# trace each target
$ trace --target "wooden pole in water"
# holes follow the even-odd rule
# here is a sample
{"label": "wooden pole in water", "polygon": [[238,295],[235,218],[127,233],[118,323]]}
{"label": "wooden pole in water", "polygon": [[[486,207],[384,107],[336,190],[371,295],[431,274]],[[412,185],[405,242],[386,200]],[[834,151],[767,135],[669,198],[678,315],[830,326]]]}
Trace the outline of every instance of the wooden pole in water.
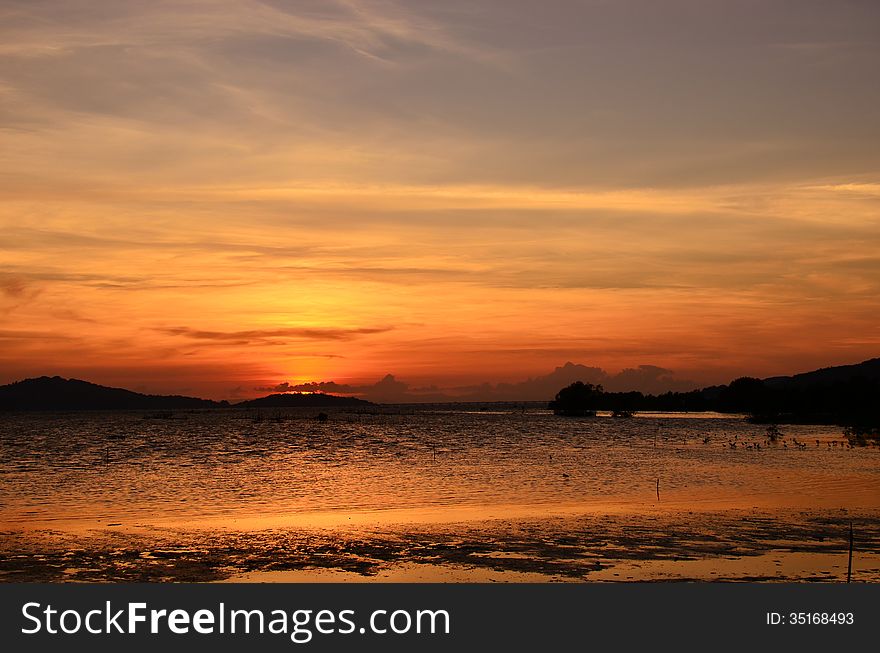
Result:
{"label": "wooden pole in water", "polygon": [[658,477],[656,484],[656,489],[657,499],[659,502],[660,498],[659,491],[659,486],[660,478]]}
{"label": "wooden pole in water", "polygon": [[851,520],[850,524],[849,539],[849,553],[848,562],[847,579],[847,583],[850,583],[851,579],[852,568],[853,546],[853,524]]}

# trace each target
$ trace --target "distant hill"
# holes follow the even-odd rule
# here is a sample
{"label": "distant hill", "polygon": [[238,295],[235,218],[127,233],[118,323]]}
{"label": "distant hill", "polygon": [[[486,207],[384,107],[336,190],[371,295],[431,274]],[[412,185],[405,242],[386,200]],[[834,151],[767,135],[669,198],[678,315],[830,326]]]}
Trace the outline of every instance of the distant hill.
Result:
{"label": "distant hill", "polygon": [[[661,395],[644,395],[639,392],[609,392],[587,385],[575,383],[560,390],[549,407],[561,414],[584,414],[600,410],[625,411],[712,411],[747,414],[752,422],[763,423],[837,424],[851,428],[862,434],[880,434],[880,359],[875,358],[858,364],[826,368],[791,376],[762,379],[741,376],[728,384],[687,392],[668,392]],[[592,392],[582,391],[590,386]]]}
{"label": "distant hill", "polygon": [[797,386],[828,385],[851,381],[857,379],[880,380],[880,358],[875,358],[856,364],[824,368],[791,376],[780,376],[764,379],[764,383],[769,386]]}
{"label": "distant hill", "polygon": [[[103,386],[80,380],[44,376],[24,380],[0,386],[0,410],[45,411],[110,410],[163,410],[228,407],[230,403],[177,395],[148,395],[123,389]],[[343,397],[324,394],[297,394],[275,394],[238,403],[236,407],[270,408],[371,406],[371,402],[351,397]]]}
{"label": "distant hill", "polygon": [[0,410],[55,411],[132,409],[162,410],[175,409],[211,408],[229,405],[225,402],[216,402],[204,399],[174,395],[168,396],[143,394],[123,389],[103,386],[76,379],[66,379],[58,376],[50,377],[44,376],[24,380],[0,387]]}
{"label": "distant hill", "polygon": [[373,406],[372,402],[352,397],[337,396],[320,393],[279,393],[260,398],[245,401],[235,404],[238,407],[265,408],[326,407]]}

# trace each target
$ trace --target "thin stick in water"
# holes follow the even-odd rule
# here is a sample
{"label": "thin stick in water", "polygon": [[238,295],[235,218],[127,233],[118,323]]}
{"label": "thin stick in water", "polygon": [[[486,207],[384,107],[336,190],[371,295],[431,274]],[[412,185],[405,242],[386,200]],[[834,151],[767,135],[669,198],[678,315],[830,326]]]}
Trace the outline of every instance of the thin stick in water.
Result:
{"label": "thin stick in water", "polygon": [[658,476],[656,483],[656,490],[657,498],[658,502],[660,500],[659,489],[660,478]]}
{"label": "thin stick in water", "polygon": [[847,579],[847,583],[850,583],[851,579],[852,569],[853,545],[853,524],[851,520],[850,524],[849,539],[849,555],[848,560]]}

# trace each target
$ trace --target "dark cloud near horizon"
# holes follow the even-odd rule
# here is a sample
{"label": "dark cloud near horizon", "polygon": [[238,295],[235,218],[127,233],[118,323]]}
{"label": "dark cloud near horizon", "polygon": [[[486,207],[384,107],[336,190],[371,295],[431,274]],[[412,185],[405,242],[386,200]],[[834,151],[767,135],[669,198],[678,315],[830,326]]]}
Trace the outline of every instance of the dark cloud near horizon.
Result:
{"label": "dark cloud near horizon", "polygon": [[684,391],[696,388],[697,383],[675,378],[673,371],[653,365],[641,365],[635,368],[627,368],[614,375],[602,369],[568,362],[547,375],[535,377],[516,383],[483,384],[442,389],[434,385],[423,387],[413,387],[389,374],[374,384],[343,384],[332,381],[313,382],[302,384],[281,383],[277,385],[256,389],[280,392],[318,392],[355,395],[382,403],[432,402],[451,401],[542,401],[552,399],[561,388],[577,381],[602,385],[608,391],[637,391],[647,394],[659,394],[670,391]]}
{"label": "dark cloud near horizon", "polygon": [[410,388],[407,383],[399,381],[391,374],[387,375],[375,383],[363,385],[349,384],[342,384],[332,381],[312,382],[303,384],[291,385],[285,382],[274,387],[278,388],[285,387],[284,391],[297,392],[322,392],[332,394],[349,394],[361,396],[373,401],[389,403],[412,401],[440,401],[449,398],[441,394],[420,394],[417,389]]}

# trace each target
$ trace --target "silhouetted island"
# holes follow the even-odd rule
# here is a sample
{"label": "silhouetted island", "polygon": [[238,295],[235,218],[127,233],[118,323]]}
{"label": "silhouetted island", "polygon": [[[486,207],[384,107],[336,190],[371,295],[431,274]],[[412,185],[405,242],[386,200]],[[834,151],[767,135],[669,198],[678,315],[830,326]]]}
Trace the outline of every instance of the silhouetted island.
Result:
{"label": "silhouetted island", "polygon": [[[45,376],[19,381],[0,387],[0,411],[69,411],[92,410],[148,410],[161,411],[191,409],[212,409],[230,407],[229,402],[174,395],[149,395],[123,389],[103,386],[81,380]],[[373,404],[360,399],[319,394],[277,394],[253,400],[241,402],[235,406],[276,408],[297,407],[360,406]]]}
{"label": "silhouetted island", "polygon": [[834,424],[849,427],[858,433],[877,434],[880,429],[880,359],[876,358],[858,364],[826,368],[796,375],[764,379],[741,377],[726,385],[714,386],[688,392],[669,392],[659,395],[645,395],[639,392],[605,392],[601,386],[577,382],[561,389],[549,406],[556,414],[566,416],[589,416],[600,410],[623,414],[635,411],[663,411],[745,413],[753,423],[775,423]]}
{"label": "silhouetted island", "polygon": [[136,409],[155,410],[213,408],[229,405],[228,403],[177,395],[148,395],[123,389],[103,386],[76,379],[67,379],[57,376],[51,377],[44,376],[37,378],[27,379],[0,387],[0,410],[55,411]]}
{"label": "silhouetted island", "polygon": [[376,405],[371,402],[353,397],[331,395],[320,393],[279,393],[234,404],[238,407],[259,408],[285,408],[308,407],[337,407],[370,406]]}

